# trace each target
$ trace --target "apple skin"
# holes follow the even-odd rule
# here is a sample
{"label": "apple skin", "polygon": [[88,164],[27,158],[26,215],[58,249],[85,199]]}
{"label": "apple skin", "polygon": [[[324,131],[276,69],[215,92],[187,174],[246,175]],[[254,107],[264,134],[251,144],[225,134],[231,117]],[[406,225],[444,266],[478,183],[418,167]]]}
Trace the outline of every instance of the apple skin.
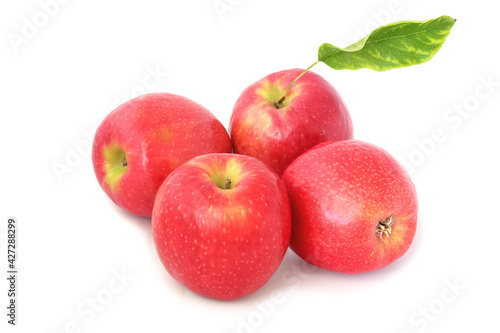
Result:
{"label": "apple skin", "polygon": [[[322,143],[309,150],[294,161],[287,169],[282,177],[288,192],[292,209],[293,225],[290,247],[296,254],[311,264],[330,271],[353,274],[373,271],[388,265],[403,255],[410,247],[416,231],[418,205],[415,187],[403,167],[385,151],[371,144],[355,140]],[[379,232],[379,221],[386,223],[391,215],[393,219],[391,227],[392,234]]]}
{"label": "apple skin", "polygon": [[[200,295],[221,300],[233,300],[252,293],[264,285],[278,268],[288,247],[291,233],[291,210],[286,190],[281,180],[271,169],[255,158],[234,154],[207,154],[193,159],[182,165],[169,175],[158,191],[155,202],[152,219],[152,230],[154,243],[159,257],[165,268],[174,279],[192,291]],[[231,189],[224,189],[225,179],[231,179]]]}
{"label": "apple skin", "polygon": [[[222,124],[204,107],[187,98],[169,93],[152,93],[137,97],[119,106],[106,117],[97,129],[93,144],[92,159],[96,177],[103,190],[114,203],[133,214],[151,217],[155,193],[163,181],[175,168],[193,157],[208,153],[228,153],[232,151],[229,135]],[[123,158],[127,165],[123,166]]]}
{"label": "apple skin", "polygon": [[280,176],[291,162],[304,152],[319,143],[332,140],[352,139],[353,133],[351,117],[340,95],[330,83],[317,74],[309,71],[302,76],[292,87],[287,95],[282,108],[278,109],[273,105],[273,101],[278,101],[284,94],[288,86],[304,70],[300,69],[290,69],[271,74],[256,82],[244,90],[234,106],[230,122],[229,130],[233,144],[234,152],[255,157],[261,160],[272,168]]}

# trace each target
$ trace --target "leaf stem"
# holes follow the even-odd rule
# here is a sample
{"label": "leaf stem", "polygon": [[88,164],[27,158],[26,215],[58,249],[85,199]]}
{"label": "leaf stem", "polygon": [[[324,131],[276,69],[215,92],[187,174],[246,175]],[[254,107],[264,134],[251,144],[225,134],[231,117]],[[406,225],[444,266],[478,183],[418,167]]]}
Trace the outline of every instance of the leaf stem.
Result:
{"label": "leaf stem", "polygon": [[287,95],[289,91],[293,85],[296,81],[313,67],[321,61],[317,61],[314,63],[305,70],[293,80],[286,90],[284,94],[281,98],[280,100],[273,102],[274,106],[279,109],[280,108],[282,107],[282,104],[286,98]]}

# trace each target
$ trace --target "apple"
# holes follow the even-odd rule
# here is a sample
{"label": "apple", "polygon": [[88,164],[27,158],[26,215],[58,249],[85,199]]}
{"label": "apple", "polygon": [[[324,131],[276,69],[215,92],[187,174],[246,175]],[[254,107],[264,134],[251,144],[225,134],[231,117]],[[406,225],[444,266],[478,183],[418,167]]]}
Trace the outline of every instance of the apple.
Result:
{"label": "apple", "polygon": [[173,171],[166,179],[157,192],[152,219],[152,230],[155,247],[162,264],[173,278],[192,291],[200,295],[221,300],[233,300],[252,293],[264,285],[278,268],[288,247],[291,233],[291,210],[286,190],[280,178],[268,167],[260,161],[248,156],[233,154],[208,154],[193,158]]}
{"label": "apple", "polygon": [[352,139],[353,133],[351,117],[340,95],[330,83],[317,74],[309,71],[302,75],[286,94],[286,98],[282,99],[289,85],[305,71],[301,69],[292,69],[273,73],[254,83],[244,90],[234,106],[230,122],[229,129],[235,153],[248,155],[258,158],[272,168],[280,176],[291,162],[305,151],[319,143],[331,140]]}
{"label": "apple", "polygon": [[167,93],[152,93],[137,97],[119,106],[104,119],[97,129],[93,144],[92,159],[96,177],[103,190],[115,204],[134,214],[151,217],[155,193],[163,181],[175,168],[193,157],[208,153],[229,153],[232,149],[230,138],[223,125],[204,107],[185,97]]}
{"label": "apple", "polygon": [[292,209],[292,233],[290,248],[298,255],[311,264],[330,271],[355,274],[376,270],[388,265],[403,255],[410,247],[416,231],[418,206],[415,188],[409,176],[400,164],[385,151],[371,144],[355,140],[324,142],[311,149],[296,159],[286,170],[282,178],[288,191]]}

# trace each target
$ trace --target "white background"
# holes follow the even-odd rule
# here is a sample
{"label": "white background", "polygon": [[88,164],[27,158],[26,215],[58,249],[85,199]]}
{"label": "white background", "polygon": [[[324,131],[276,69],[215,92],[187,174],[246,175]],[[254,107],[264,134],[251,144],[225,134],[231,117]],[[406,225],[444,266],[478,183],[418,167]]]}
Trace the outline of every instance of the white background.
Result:
{"label": "white background", "polygon": [[[0,284],[1,327],[13,332],[373,332],[442,332],[491,331],[498,329],[499,285],[498,257],[500,165],[498,142],[500,79],[499,65],[498,13],[492,0],[478,0],[471,2],[424,0],[305,1],[221,0],[232,8],[220,16],[213,6],[214,0],[182,1],[76,1],[59,4],[46,23],[40,1],[3,1],[0,7],[1,42],[0,83],[0,171],[1,268],[6,272],[6,226],[9,215],[18,218],[19,245],[18,326],[12,327],[6,323],[7,286],[5,277]],[[356,138],[377,144],[408,165],[419,194],[420,214],[416,239],[407,254],[389,267],[372,273],[352,276],[311,269],[289,250],[282,264],[268,284],[254,294],[230,303],[198,297],[174,281],[162,267],[154,250],[149,219],[132,216],[114,206],[96,183],[88,149],[90,142],[85,133],[91,133],[116,104],[141,91],[166,91],[189,97],[211,110],[227,128],[233,104],[244,88],[267,74],[284,69],[310,66],[316,59],[317,48],[324,42],[344,47],[382,23],[433,18],[446,14],[459,19],[442,49],[431,61],[423,65],[381,73],[367,70],[337,72],[320,63],[313,70],[331,82],[342,95],[352,115]],[[40,27],[15,48],[9,39],[22,34],[24,25],[35,20]],[[58,176],[53,165],[66,165],[70,171]],[[95,312],[89,305],[93,297],[103,302]],[[435,130],[444,135],[439,142],[429,143]],[[121,283],[113,276],[125,273],[129,279]],[[453,118],[460,107],[465,110],[464,116]],[[149,75],[151,71],[161,72],[154,81]],[[484,85],[486,79],[496,84]]]}

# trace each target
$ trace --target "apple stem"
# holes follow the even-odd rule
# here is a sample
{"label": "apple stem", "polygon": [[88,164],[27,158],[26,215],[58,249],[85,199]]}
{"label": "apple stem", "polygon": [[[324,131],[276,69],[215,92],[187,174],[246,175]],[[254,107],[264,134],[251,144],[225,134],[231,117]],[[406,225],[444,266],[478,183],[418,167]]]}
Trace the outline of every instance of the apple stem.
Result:
{"label": "apple stem", "polygon": [[226,179],[225,187],[226,189],[230,189],[231,184],[231,180],[230,179]]}
{"label": "apple stem", "polygon": [[287,95],[289,91],[293,85],[296,81],[313,67],[321,61],[317,61],[314,63],[305,70],[293,80],[286,90],[284,94],[281,98],[280,100],[276,101],[273,102],[273,105],[278,109],[282,108],[282,104],[286,98]]}
{"label": "apple stem", "polygon": [[121,164],[121,166],[125,167],[125,166],[129,165],[128,164],[126,160],[123,160]]}

